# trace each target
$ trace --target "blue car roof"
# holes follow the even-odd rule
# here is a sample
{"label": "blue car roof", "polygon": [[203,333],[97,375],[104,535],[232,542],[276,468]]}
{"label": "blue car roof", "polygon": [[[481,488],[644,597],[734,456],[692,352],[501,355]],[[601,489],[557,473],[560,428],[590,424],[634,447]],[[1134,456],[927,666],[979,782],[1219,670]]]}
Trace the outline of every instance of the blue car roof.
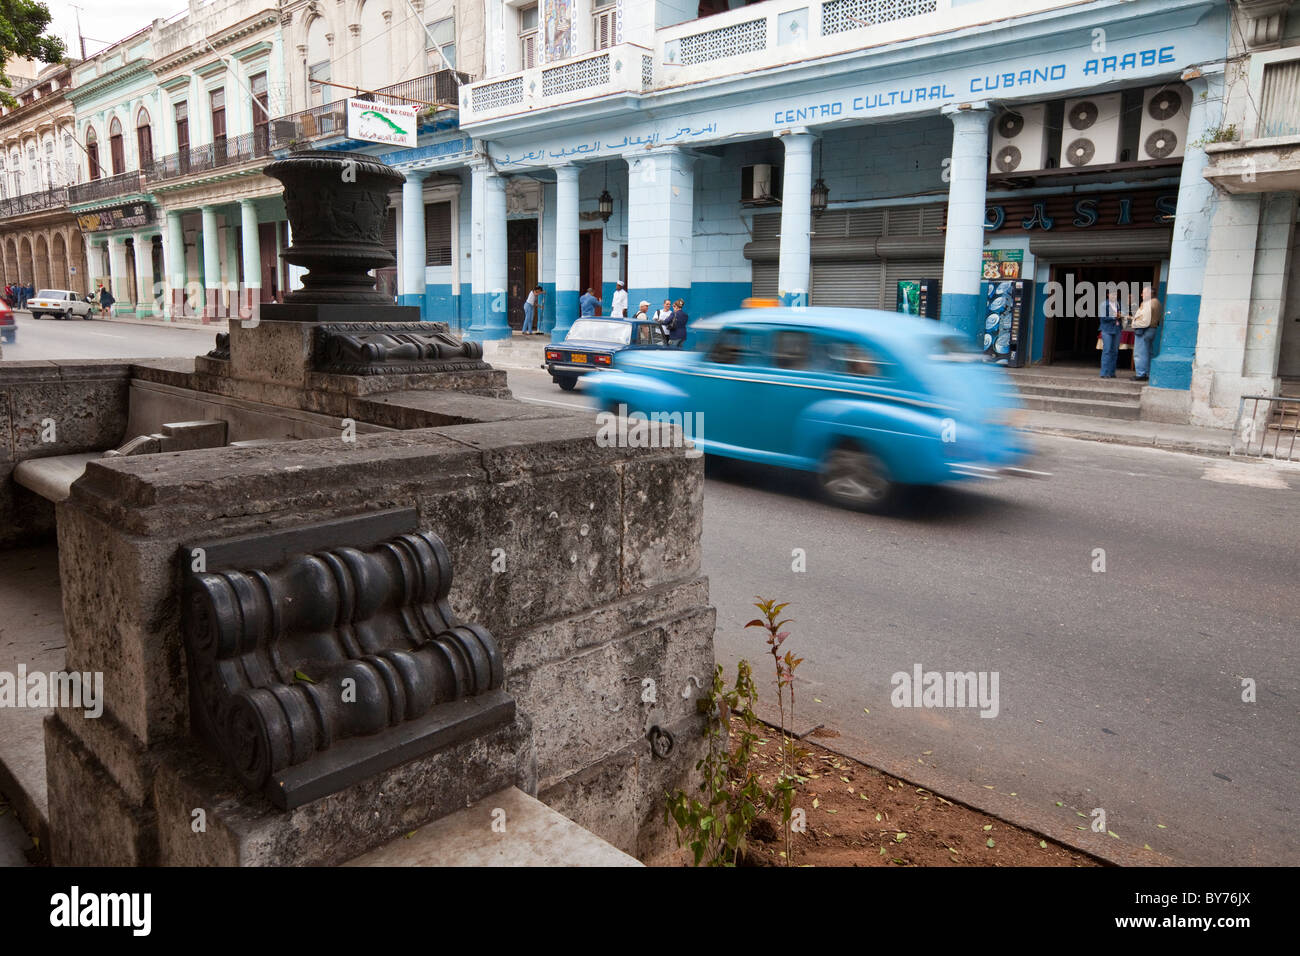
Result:
{"label": "blue car roof", "polygon": [[832,330],[851,336],[865,335],[873,339],[901,344],[921,338],[934,338],[953,334],[953,329],[941,326],[935,320],[875,309],[861,309],[810,307],[806,308],[768,308],[740,310],[717,315],[695,323],[692,328],[702,331],[716,331],[725,327],[774,325]]}

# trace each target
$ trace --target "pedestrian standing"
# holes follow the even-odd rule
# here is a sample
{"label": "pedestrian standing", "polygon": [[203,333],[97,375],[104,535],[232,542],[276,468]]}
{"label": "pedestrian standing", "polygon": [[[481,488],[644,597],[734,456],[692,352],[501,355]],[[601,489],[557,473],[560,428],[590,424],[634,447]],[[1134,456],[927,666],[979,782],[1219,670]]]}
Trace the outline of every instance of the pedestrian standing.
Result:
{"label": "pedestrian standing", "polygon": [[115,300],[108,288],[101,284],[100,287],[99,297],[101,309],[106,316],[111,315],[111,306],[114,304]]}
{"label": "pedestrian standing", "polygon": [[628,303],[628,296],[622,281],[618,281],[612,298],[611,317],[620,318],[626,318]]}
{"label": "pedestrian standing", "polygon": [[679,298],[674,304],[669,329],[669,346],[676,348],[683,348],[685,344],[687,333],[688,316],[684,308],[684,300]]}
{"label": "pedestrian standing", "polygon": [[1149,370],[1153,341],[1163,316],[1163,308],[1159,300],[1155,298],[1152,287],[1148,285],[1142,288],[1142,303],[1134,314],[1132,321],[1134,336],[1134,381],[1147,381],[1149,377]]}
{"label": "pedestrian standing", "polygon": [[669,329],[673,312],[672,303],[670,299],[665,299],[662,304],[661,308],[655,312],[653,319],[658,324],[665,343],[668,341]]}
{"label": "pedestrian standing", "polygon": [[[526,335],[535,334],[534,323],[543,288],[539,285],[530,290],[523,307],[524,313],[524,320],[522,330],[522,334]],[[536,324],[540,325],[539,319]]]}
{"label": "pedestrian standing", "polygon": [[588,288],[580,300],[580,316],[585,318],[590,317],[595,317],[596,311],[600,304],[600,300],[594,296],[592,288]]}
{"label": "pedestrian standing", "polygon": [[1121,328],[1121,314],[1116,290],[1111,288],[1101,308],[1099,332],[1102,350],[1100,378],[1115,378]]}

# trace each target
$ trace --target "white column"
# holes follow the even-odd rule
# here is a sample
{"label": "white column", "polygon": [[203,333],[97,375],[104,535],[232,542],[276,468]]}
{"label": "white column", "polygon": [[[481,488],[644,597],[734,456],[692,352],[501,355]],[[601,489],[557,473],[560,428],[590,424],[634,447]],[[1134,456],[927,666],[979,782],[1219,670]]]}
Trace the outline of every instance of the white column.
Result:
{"label": "white column", "polygon": [[556,320],[552,332],[552,341],[561,342],[578,315],[580,271],[579,166],[568,164],[557,168],[555,239]]}
{"label": "white column", "polygon": [[399,264],[399,304],[420,307],[422,318],[426,283],[426,239],[423,185],[429,171],[411,171],[405,173],[402,195],[402,239],[401,260]]}
{"label": "white column", "polygon": [[[109,287],[113,298],[119,303],[126,301],[128,289],[124,237],[110,236],[107,241],[109,273],[110,277]],[[116,314],[120,309],[120,305],[115,304],[112,311]]]}
{"label": "white column", "polygon": [[992,115],[986,103],[977,103],[971,108],[945,107],[943,111],[953,123],[954,129],[951,155],[949,197],[946,229],[941,314],[943,324],[952,327],[969,343],[975,343],[982,331],[982,312],[978,301],[982,271],[986,193],[988,170],[988,126]]}
{"label": "white column", "polygon": [[812,182],[812,148],[816,137],[804,129],[798,129],[780,138],[784,145],[784,158],[779,254],[778,292],[782,305],[800,307],[807,306],[810,283],[811,192]]}
{"label": "white column", "polygon": [[156,317],[152,264],[153,233],[136,233],[133,237],[135,254],[136,290],[136,316]]}
{"label": "white column", "polygon": [[215,208],[207,205],[201,208],[203,259],[203,280],[205,293],[204,318],[205,323],[214,317],[219,301],[219,292],[221,280],[220,263],[220,239]]}
{"label": "white column", "polygon": [[485,179],[484,236],[485,324],[481,339],[507,338],[511,335],[507,314],[508,255],[506,220],[507,216],[506,182],[504,177],[490,173]]}
{"label": "white column", "polygon": [[250,199],[240,200],[243,279],[243,286],[238,295],[238,310],[241,318],[252,318],[261,300],[261,261],[259,226],[255,202]]}
{"label": "white column", "polygon": [[484,211],[486,200],[486,179],[488,171],[486,162],[476,160],[471,162],[471,312],[470,332],[476,336],[485,326],[485,250]]}

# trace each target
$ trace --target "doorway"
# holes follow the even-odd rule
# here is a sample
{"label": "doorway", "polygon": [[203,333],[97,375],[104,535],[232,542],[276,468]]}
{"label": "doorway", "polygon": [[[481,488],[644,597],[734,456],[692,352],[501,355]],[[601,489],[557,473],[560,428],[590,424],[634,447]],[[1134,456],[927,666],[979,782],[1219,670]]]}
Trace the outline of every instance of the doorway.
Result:
{"label": "doorway", "polygon": [[[1130,313],[1136,310],[1141,288],[1147,284],[1158,290],[1159,262],[1053,264],[1051,280],[1060,291],[1056,300],[1061,306],[1046,317],[1043,356],[1044,364],[1100,368],[1099,329],[1098,310],[1111,284],[1119,285],[1121,306]],[[1132,367],[1132,334],[1124,333],[1118,362],[1121,368]],[[1050,293],[1047,302],[1054,299]]]}
{"label": "doorway", "polygon": [[523,307],[530,290],[538,284],[538,220],[533,218],[507,220],[507,284],[508,288],[507,323],[513,329],[522,329],[524,319]]}
{"label": "doorway", "polygon": [[[603,300],[602,271],[604,229],[580,231],[580,270],[579,295],[584,294],[590,287],[597,298]],[[598,306],[596,315],[602,314],[602,308]]]}
{"label": "doorway", "polygon": [[276,229],[278,224],[274,222],[258,223],[258,235],[261,278],[260,299],[261,303],[279,302],[279,279],[277,241]]}

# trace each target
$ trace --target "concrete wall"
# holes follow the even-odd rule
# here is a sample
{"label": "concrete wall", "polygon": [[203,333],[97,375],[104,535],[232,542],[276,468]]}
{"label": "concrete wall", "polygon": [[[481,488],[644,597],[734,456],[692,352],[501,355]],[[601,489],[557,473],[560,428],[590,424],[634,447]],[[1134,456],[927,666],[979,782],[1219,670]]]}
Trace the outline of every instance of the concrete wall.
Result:
{"label": "concrete wall", "polygon": [[[98,721],[62,710],[47,723],[52,851],[56,863],[335,863],[507,784],[527,789],[627,852],[649,857],[675,845],[661,821],[664,791],[690,783],[702,744],[694,700],[680,696],[691,675],[705,684],[713,665],[713,614],[699,570],[703,464],[678,449],[597,448],[592,419],[510,401],[427,391],[353,398],[358,419],[411,431],[243,450],[228,449],[92,463],[58,516],[69,668],[105,672],[106,710]],[[456,574],[449,602],[460,618],[488,626],[504,650],[507,690],[518,704],[518,721],[491,737],[416,760],[287,814],[276,811],[261,797],[241,793],[189,736],[187,681],[180,635],[177,548],[200,529],[205,539],[255,533],[399,505],[416,507],[422,527],[438,533],[449,546]],[[678,742],[666,760],[651,756],[646,733],[655,725],[669,730]],[[197,806],[207,809],[208,832],[194,835],[190,815]],[[659,687],[656,705],[641,701],[647,676]],[[504,556],[505,571],[493,571],[495,556]]]}

